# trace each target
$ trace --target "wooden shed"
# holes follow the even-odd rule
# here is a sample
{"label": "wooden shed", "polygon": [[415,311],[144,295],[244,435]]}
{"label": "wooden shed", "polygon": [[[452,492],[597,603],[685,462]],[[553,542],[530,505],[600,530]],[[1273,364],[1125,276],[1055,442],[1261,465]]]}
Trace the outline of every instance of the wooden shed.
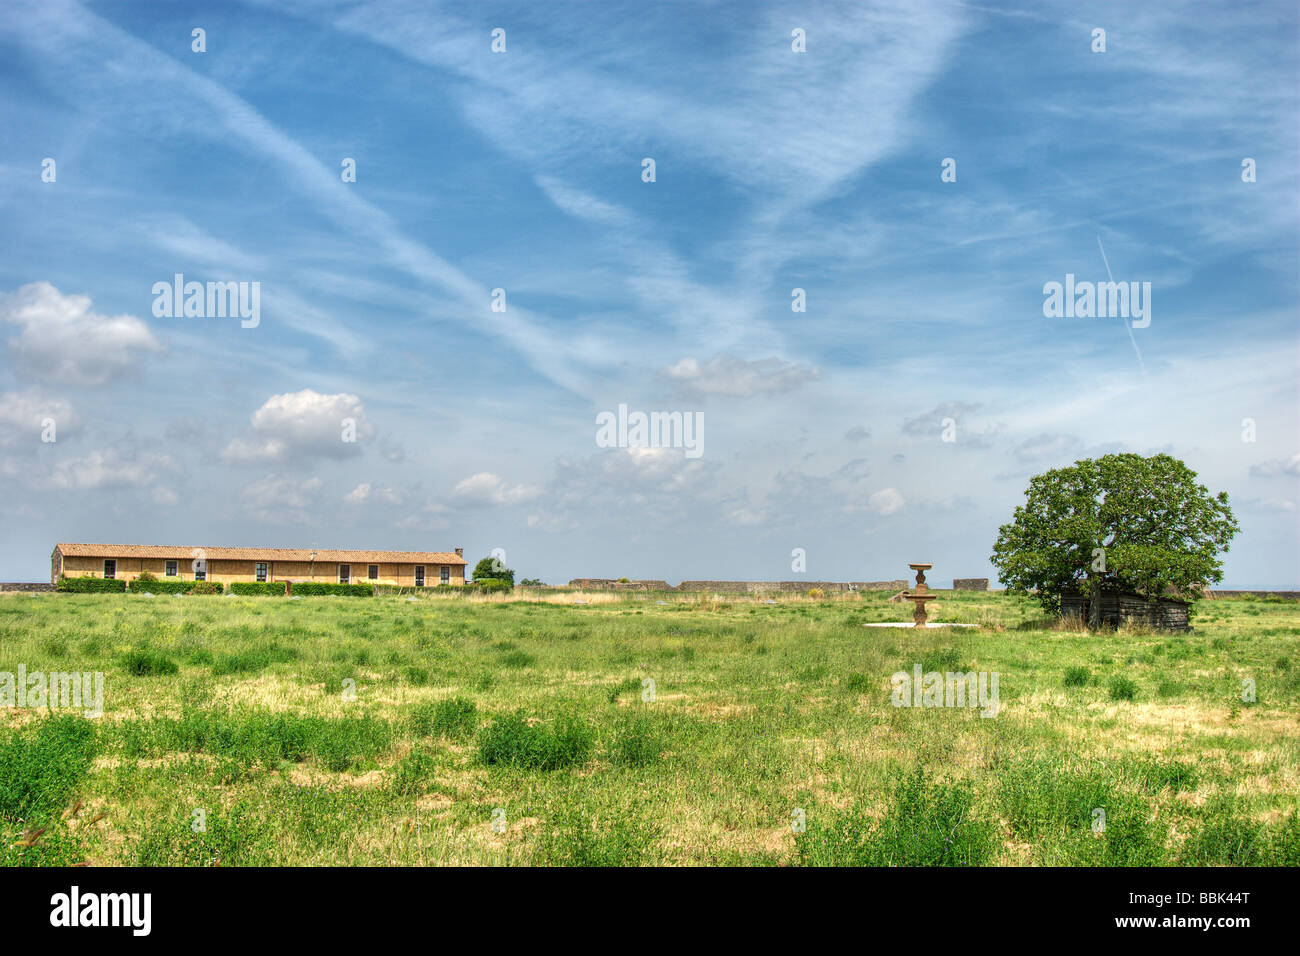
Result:
{"label": "wooden shed", "polygon": [[[1189,630],[1189,602],[1171,598],[1152,599],[1138,593],[1103,588],[1101,594],[1101,622],[1104,626],[1117,627],[1125,623],[1140,624],[1164,629],[1184,631]],[[1079,591],[1064,591],[1061,595],[1061,613],[1063,617],[1077,617],[1086,620],[1088,613],[1088,598]]]}

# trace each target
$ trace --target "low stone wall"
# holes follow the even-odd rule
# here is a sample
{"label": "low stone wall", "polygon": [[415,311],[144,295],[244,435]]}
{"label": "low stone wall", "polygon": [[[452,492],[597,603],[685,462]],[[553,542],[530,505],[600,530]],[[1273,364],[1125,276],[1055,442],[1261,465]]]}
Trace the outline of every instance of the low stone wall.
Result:
{"label": "low stone wall", "polygon": [[569,587],[584,590],[705,592],[728,593],[805,593],[815,588],[827,593],[859,591],[896,591],[907,587],[907,582],[902,579],[890,581],[864,582],[792,581],[752,581],[686,580],[675,587],[662,580],[639,580],[627,582],[619,582],[613,579],[580,578],[569,581]]}
{"label": "low stone wall", "polygon": [[984,591],[988,590],[989,583],[989,579],[985,578],[969,578],[965,579],[953,579],[953,590],[961,590]]}
{"label": "low stone wall", "polygon": [[56,589],[55,584],[35,582],[0,582],[0,592],[8,591],[19,592],[54,592]]}
{"label": "low stone wall", "polygon": [[599,579],[586,578],[582,579],[574,579],[569,582],[569,587],[587,590],[615,590],[644,591],[675,590],[667,581],[647,579],[641,579],[625,582],[614,579]]}
{"label": "low stone wall", "polygon": [[1261,597],[1277,597],[1287,599],[1300,599],[1300,591],[1265,591],[1243,590],[1208,590],[1204,593],[1209,599],[1234,598],[1250,596]]}
{"label": "low stone wall", "polygon": [[907,581],[901,579],[893,581],[873,582],[784,581],[731,581],[699,580],[683,581],[676,590],[694,592],[703,591],[723,593],[805,593],[815,588],[827,593],[857,591],[897,590],[906,587]]}

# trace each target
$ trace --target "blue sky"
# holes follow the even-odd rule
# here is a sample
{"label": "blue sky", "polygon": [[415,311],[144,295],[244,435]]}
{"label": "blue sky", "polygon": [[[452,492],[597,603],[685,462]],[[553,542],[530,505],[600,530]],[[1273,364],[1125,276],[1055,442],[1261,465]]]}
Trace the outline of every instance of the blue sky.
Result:
{"label": "blue sky", "polygon": [[[1225,587],[1296,587],[1300,578],[1298,356],[1298,28],[1295,4],[992,4],[275,3],[6,3],[0,23],[0,580],[41,580],[55,540],[282,546],[502,549],[522,577],[791,578],[791,550],[804,548],[809,579],[889,579],[928,559],[934,581],[992,574],[987,555],[1033,473],[1115,450],[1174,453],[1230,498],[1243,528],[1226,559]],[[1045,318],[1044,283],[1107,278],[1151,283],[1151,325],[1128,332],[1122,318]],[[155,317],[153,285],[178,273],[190,280],[260,282],[261,321]],[[596,446],[596,415],[619,407],[703,414],[705,452]],[[340,441],[341,419],[356,421],[357,442]],[[791,311],[793,288],[806,290],[807,311]],[[943,159],[956,160],[956,182],[941,181]],[[192,51],[192,29],[205,30],[206,52]],[[341,179],[343,159],[356,160],[356,182]]]}

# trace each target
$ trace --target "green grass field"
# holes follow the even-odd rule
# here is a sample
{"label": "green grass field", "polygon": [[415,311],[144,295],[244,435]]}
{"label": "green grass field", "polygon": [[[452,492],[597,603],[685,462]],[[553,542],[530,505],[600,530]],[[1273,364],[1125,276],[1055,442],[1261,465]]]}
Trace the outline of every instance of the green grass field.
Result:
{"label": "green grass field", "polygon": [[[65,710],[0,708],[0,861],[10,865],[374,865],[493,864],[985,865],[1300,864],[1300,603],[1271,599],[1202,601],[1188,636],[1137,630],[1094,634],[1052,625],[1035,607],[1003,595],[941,593],[932,620],[977,623],[977,629],[864,629],[866,621],[906,620],[911,612],[876,593],[833,600],[552,594],[548,599],[248,598],[9,594],[0,597],[0,671],[104,671],[104,715],[90,720]],[[925,670],[998,672],[1000,709],[992,719],[970,709],[894,707],[889,675],[919,663]],[[1245,679],[1254,680],[1256,701],[1242,701]]]}

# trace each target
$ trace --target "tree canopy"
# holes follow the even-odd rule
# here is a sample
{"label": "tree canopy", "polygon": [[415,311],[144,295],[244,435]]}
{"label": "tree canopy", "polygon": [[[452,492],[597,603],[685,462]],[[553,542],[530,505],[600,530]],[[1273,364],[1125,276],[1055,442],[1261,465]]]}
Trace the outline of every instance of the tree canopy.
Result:
{"label": "tree canopy", "polygon": [[[1213,496],[1182,461],[1164,454],[1148,457],[1126,453],[1082,460],[1069,467],[1051,470],[1031,479],[1024,504],[1016,508],[1012,522],[1001,527],[990,559],[1010,593],[1025,593],[1034,588],[1039,603],[1051,611],[1058,610],[1061,590],[1078,590],[1093,599],[1102,587],[1113,587],[1155,597],[1176,593],[1182,598],[1195,597],[1199,589],[1223,579],[1218,553],[1225,552],[1238,526],[1229,506],[1226,491]],[[1097,603],[1094,599],[1090,618],[1095,624]]]}
{"label": "tree canopy", "polygon": [[474,581],[493,580],[499,580],[513,586],[515,574],[514,570],[508,568],[496,557],[490,556],[482,559],[475,566],[472,577]]}

